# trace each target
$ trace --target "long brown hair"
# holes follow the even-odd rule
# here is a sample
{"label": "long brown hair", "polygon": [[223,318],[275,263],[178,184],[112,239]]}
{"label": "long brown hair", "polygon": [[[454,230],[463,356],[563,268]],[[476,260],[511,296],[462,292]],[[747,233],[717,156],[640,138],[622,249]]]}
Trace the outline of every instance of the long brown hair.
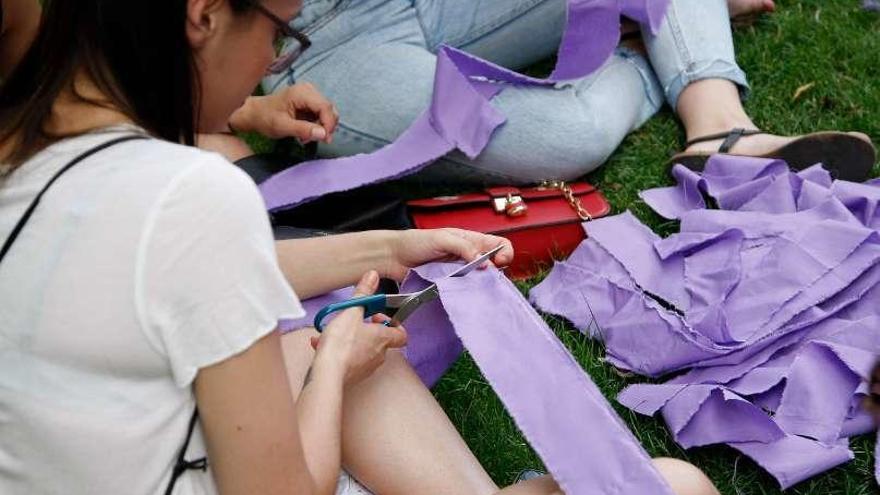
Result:
{"label": "long brown hair", "polygon": [[[48,135],[45,124],[59,95],[72,84],[77,71],[84,70],[94,84],[110,101],[102,103],[119,110],[153,135],[171,141],[193,145],[198,109],[198,81],[191,49],[186,34],[187,0],[47,0],[39,33],[20,63],[0,88],[0,143],[13,143],[11,152],[2,159],[7,165],[0,175],[4,175],[48,144],[65,136]],[[253,6],[249,0],[229,0],[235,12],[244,12]]]}

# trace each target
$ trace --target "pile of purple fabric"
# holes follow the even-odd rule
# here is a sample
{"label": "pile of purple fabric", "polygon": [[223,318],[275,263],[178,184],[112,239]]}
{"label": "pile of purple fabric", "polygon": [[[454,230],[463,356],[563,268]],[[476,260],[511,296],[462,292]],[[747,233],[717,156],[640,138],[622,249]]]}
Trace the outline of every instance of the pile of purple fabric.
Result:
{"label": "pile of purple fabric", "polygon": [[676,441],[685,448],[724,443],[747,455],[773,475],[784,488],[853,458],[847,438],[874,429],[870,416],[861,407],[870,373],[880,349],[880,180],[862,184],[834,180],[818,165],[795,174],[781,161],[719,156],[710,160],[703,175],[678,166],[673,170],[678,186],[642,192],[642,199],[664,218],[681,220],[680,233],[661,239],[629,213],[584,224],[589,237],[567,261],[558,264],[543,283],[533,289],[531,299],[540,309],[566,318],[605,342],[608,361],[617,367],[650,377],[673,376],[663,383],[628,386],[617,398],[622,404],[644,415],[662,414]]}

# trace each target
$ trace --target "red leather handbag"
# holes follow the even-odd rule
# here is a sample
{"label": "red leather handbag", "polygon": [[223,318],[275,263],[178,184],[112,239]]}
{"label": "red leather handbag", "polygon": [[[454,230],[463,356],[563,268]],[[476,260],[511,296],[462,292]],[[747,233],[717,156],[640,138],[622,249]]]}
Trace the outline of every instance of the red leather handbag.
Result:
{"label": "red leather handbag", "polygon": [[569,255],[586,236],[581,223],[609,214],[610,206],[605,197],[593,186],[584,182],[550,182],[531,188],[499,187],[487,188],[484,192],[409,201],[407,207],[416,228],[425,229],[454,227],[502,236],[511,240],[517,255],[506,273],[513,279],[529,278],[552,266],[552,261]]}

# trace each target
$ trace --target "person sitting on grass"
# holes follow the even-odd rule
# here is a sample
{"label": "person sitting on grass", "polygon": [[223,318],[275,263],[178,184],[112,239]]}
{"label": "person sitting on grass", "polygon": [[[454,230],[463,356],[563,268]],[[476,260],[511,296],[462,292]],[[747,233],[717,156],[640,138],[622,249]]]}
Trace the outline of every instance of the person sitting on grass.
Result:
{"label": "person sitting on grass", "polygon": [[[358,295],[375,292],[380,275],[400,279],[410,267],[446,257],[473,258],[502,239],[463,231],[373,232],[273,244],[264,205],[253,182],[221,156],[194,148],[195,133],[220,131],[273,62],[280,37],[274,18],[293,19],[301,7],[295,0],[46,0],[43,24],[32,47],[0,88],[0,239],[0,417],[0,492],[91,494],[148,493],[202,494],[367,493],[350,479],[337,484],[342,466],[379,494],[544,494],[561,492],[547,475],[500,490],[477,461],[442,410],[397,350],[407,342],[405,329],[384,326],[382,316],[364,323],[362,310],[351,309],[333,320],[315,343],[313,330],[279,336],[278,319],[303,316],[298,299],[355,283]],[[717,494],[700,470],[682,461],[657,460],[657,467],[679,494]],[[506,264],[514,256],[508,243],[493,261]],[[207,451],[208,464],[196,458]]]}
{"label": "person sitting on grass", "polygon": [[[867,179],[876,157],[869,137],[861,133],[825,132],[793,137],[761,132],[743,108],[742,99],[749,90],[745,72],[736,63],[729,16],[742,17],[776,9],[773,0],[671,0],[663,25],[658,34],[642,33],[642,42],[626,41],[598,71],[584,78],[546,87],[509,87],[492,101],[507,119],[486,148],[475,160],[454,151],[416,175],[421,184],[514,185],[577,179],[601,166],[629,134],[642,125],[666,103],[674,110],[684,127],[687,143],[683,151],[672,157],[669,166],[679,162],[699,171],[709,155],[717,152],[783,158],[796,170],[821,162],[839,178],[860,181]],[[551,57],[559,45],[565,23],[566,0],[515,0],[500,2],[475,2],[471,0],[434,0],[406,1],[367,0],[356,2],[331,1],[307,2],[303,15],[290,24],[310,37],[311,48],[298,39],[283,45],[284,53],[303,53],[289,68],[265,78],[263,88],[278,95],[279,104],[253,100],[254,111],[238,113],[231,122],[234,128],[277,136],[293,134],[303,140],[321,141],[318,154],[327,158],[374,151],[395,140],[427,107],[431,99],[437,49],[445,43],[512,69],[524,69]],[[313,83],[337,106],[342,117],[334,134],[326,124],[294,131],[289,120],[295,105],[285,106],[301,83]],[[217,149],[234,149],[236,144],[225,144]]]}

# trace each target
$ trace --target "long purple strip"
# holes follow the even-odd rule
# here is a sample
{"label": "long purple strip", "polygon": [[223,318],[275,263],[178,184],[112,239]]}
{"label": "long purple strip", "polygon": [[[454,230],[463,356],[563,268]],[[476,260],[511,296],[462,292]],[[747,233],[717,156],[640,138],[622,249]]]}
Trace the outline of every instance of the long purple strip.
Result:
{"label": "long purple strip", "polygon": [[[671,490],[653,466],[649,457],[595,385],[559,341],[553,332],[522,296],[513,284],[497,270],[476,271],[463,278],[446,278],[459,264],[435,263],[415,269],[400,288],[406,292],[416,292],[436,281],[440,290],[440,301],[422,307],[406,321],[410,341],[404,352],[426,384],[434,384],[465,346],[521,430],[565,493],[583,495],[647,493],[661,495],[672,495]],[[310,316],[284,325],[287,331],[311,325],[311,317],[322,305],[350,297],[349,289],[304,302]]]}
{"label": "long purple strip", "polygon": [[[681,232],[662,240],[628,214],[585,224],[590,236],[565,263],[558,264],[544,282],[532,290],[531,298],[541,309],[567,318],[604,339],[610,363],[646,375],[657,376],[676,371],[689,370],[665,383],[628,386],[617,400],[643,415],[661,412],[675,439],[684,447],[725,443],[745,453],[775,476],[783,489],[852,458],[845,438],[871,429],[870,418],[859,408],[872,367],[880,354],[880,182],[861,184],[835,181],[819,166],[794,174],[780,161],[717,156],[710,160],[703,175],[676,166],[677,186],[643,192],[643,199],[661,215],[681,220]],[[708,211],[703,195],[711,197],[721,209]]]}
{"label": "long purple strip", "polygon": [[473,158],[485,148],[496,128],[506,120],[490,103],[491,99],[508,85],[550,86],[558,81],[583,77],[595,71],[609,58],[620,38],[620,15],[632,17],[654,33],[660,28],[669,0],[568,0],[568,21],[558,55],[557,67],[549,79],[538,79],[522,75],[447,46],[439,49],[431,106],[395,142],[373,153],[335,159],[310,161],[288,169],[270,178],[260,186],[269,211],[276,211],[296,206],[330,193],[339,192],[412,174],[456,148]]}
{"label": "long purple strip", "polygon": [[435,280],[440,288],[442,309],[448,318],[434,321],[432,327],[421,327],[419,332],[430,332],[432,339],[443,339],[445,334],[459,337],[518,425],[565,493],[574,494],[650,493],[671,495],[671,491],[652,465],[649,457],[600,392],[542,319],[501,272],[494,270],[475,272],[464,278],[444,278],[456,265],[434,264],[418,268],[414,282],[419,286]]}
{"label": "long purple strip", "polygon": [[544,321],[524,299],[510,281],[497,271],[487,271],[460,279],[441,279],[442,274],[424,268],[418,275],[437,281],[444,306],[454,329],[510,412],[529,441],[542,458],[565,493],[576,494],[646,493],[671,495],[671,491],[651,464],[649,457],[594,384],[567,351]]}

